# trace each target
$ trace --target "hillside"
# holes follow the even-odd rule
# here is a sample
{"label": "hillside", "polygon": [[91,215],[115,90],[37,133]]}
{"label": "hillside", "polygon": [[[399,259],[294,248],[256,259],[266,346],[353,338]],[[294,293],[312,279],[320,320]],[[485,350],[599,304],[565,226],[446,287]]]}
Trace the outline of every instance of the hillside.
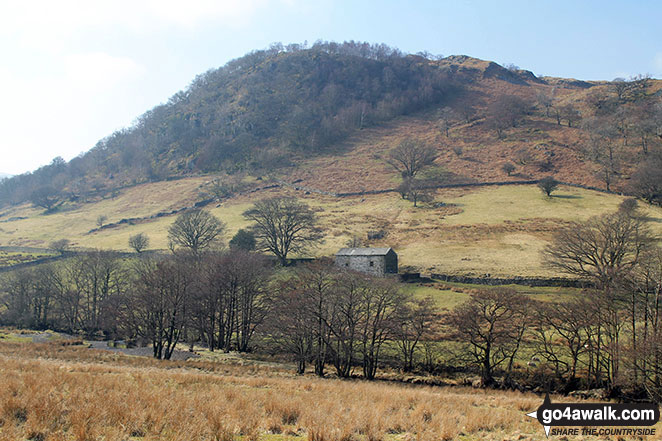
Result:
{"label": "hillside", "polygon": [[[651,152],[659,151],[662,129],[661,82],[644,77],[615,83],[591,82],[546,77],[538,78],[527,70],[507,69],[497,64],[465,56],[428,59],[418,55],[407,55],[386,46],[351,42],[342,44],[321,42],[309,48],[293,45],[256,51],[196,77],[189,87],[142,115],[136,124],[100,140],[93,149],[67,163],[59,158],[32,173],[17,176],[0,184],[0,204],[17,204],[45,194],[74,202],[93,198],[118,188],[170,178],[211,173],[268,175],[314,182],[331,191],[357,191],[382,188],[397,178],[383,160],[385,153],[404,138],[417,138],[438,148],[437,164],[454,179],[484,181],[511,179],[535,179],[551,173],[563,181],[617,189],[625,188],[630,175]],[[505,176],[500,167],[508,161],[516,166],[513,176]]]}
{"label": "hillside", "polygon": [[[553,275],[541,264],[540,251],[555,231],[566,222],[614,211],[624,197],[613,192],[628,192],[659,203],[662,126],[661,82],[643,77],[614,82],[594,82],[535,76],[530,72],[464,56],[433,59],[404,54],[382,45],[351,44],[319,43],[309,49],[291,46],[254,52],[197,77],[190,87],[145,114],[135,126],[111,135],[86,154],[67,163],[60,158],[34,172],[0,182],[0,246],[46,247],[54,240],[69,239],[74,247],[128,249],[128,237],[142,231],[150,236],[152,249],[167,249],[167,229],[178,211],[201,201],[228,225],[225,241],[248,222],[240,215],[258,199],[275,195],[295,195],[319,210],[326,239],[311,255],[330,255],[354,236],[365,240],[368,231],[386,231],[386,237],[368,244],[395,246],[404,264],[426,272],[501,275]],[[433,146],[437,158],[424,174],[434,185],[524,182],[548,176],[579,187],[563,187],[551,198],[544,198],[533,184],[438,189],[434,203],[415,208],[396,193],[369,194],[396,188],[403,179],[387,161],[390,150],[408,138]],[[646,210],[658,231],[662,212],[650,205]],[[632,184],[646,178],[648,195]],[[100,216],[107,218],[100,229],[96,223]],[[504,164],[512,164],[512,172],[503,171]],[[339,193],[359,193],[339,198]]]}
{"label": "hillside", "polygon": [[[306,255],[330,256],[355,236],[365,241],[368,231],[386,231],[385,238],[365,242],[371,246],[393,246],[399,254],[401,264],[428,273],[505,276],[556,276],[554,272],[543,265],[540,252],[555,231],[567,222],[584,220],[616,209],[624,197],[571,187],[561,187],[552,198],[544,197],[534,184],[477,188],[441,189],[435,193],[435,201],[445,203],[439,206],[428,205],[415,208],[395,192],[342,198],[283,187],[270,188],[248,194],[238,195],[206,207],[229,226],[223,238],[226,244],[238,229],[250,225],[241,215],[258,199],[281,195],[295,196],[317,209],[325,235],[323,242]],[[92,203],[80,204],[68,210],[47,215],[27,204],[15,207],[0,214],[0,246],[47,247],[53,240],[70,239],[74,248],[105,248],[129,251],[128,237],[142,232],[150,236],[150,249],[168,249],[167,229],[175,219],[175,214],[154,216],[192,205],[200,198],[198,192],[210,178],[200,177],[167,182],[144,184],[123,190],[117,196]],[[656,232],[662,233],[662,209],[650,207],[647,211]],[[107,227],[97,229],[96,219],[101,215],[107,216]],[[127,222],[121,219],[140,218]]]}

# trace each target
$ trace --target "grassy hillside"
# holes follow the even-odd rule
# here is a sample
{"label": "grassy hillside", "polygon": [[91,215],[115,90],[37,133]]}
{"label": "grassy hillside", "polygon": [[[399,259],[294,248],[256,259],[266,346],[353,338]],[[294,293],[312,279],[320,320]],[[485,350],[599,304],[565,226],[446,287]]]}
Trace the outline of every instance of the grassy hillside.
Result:
{"label": "grassy hillside", "polygon": [[[427,172],[437,183],[523,181],[552,176],[564,182],[606,188],[602,178],[607,169],[612,191],[625,189],[639,166],[653,160],[662,147],[657,125],[662,120],[661,81],[647,80],[646,87],[616,98],[614,84],[532,76],[531,72],[504,68],[494,63],[464,56],[451,56],[440,60],[404,55],[385,47],[326,43],[309,50],[296,47],[255,52],[197,78],[191,87],[145,115],[135,127],[105,139],[88,154],[67,164],[60,160],[32,174],[3,181],[0,193],[23,194],[19,199],[0,199],[0,245],[43,247],[57,239],[71,239],[73,247],[126,249],[129,236],[141,232],[150,235],[151,248],[167,248],[167,229],[175,217],[154,215],[186,207],[206,197],[200,193],[216,177],[224,184],[244,180],[256,185],[279,180],[332,193],[393,189],[402,178],[386,161],[391,150],[405,139],[417,139],[436,148],[437,158]],[[403,264],[425,272],[495,275],[553,275],[541,264],[540,253],[555,230],[565,222],[584,219],[614,210],[624,197],[570,187],[559,189],[552,198],[544,198],[535,186],[508,186],[436,191],[437,207],[414,208],[395,193],[338,198],[281,187],[236,197],[207,207],[227,224],[226,243],[238,229],[248,225],[241,215],[257,198],[293,194],[319,210],[326,239],[310,255],[331,255],[353,237],[365,238],[368,231],[387,231],[386,238],[365,245],[395,247]],[[30,186],[52,181],[60,183],[61,205],[49,215],[25,202]],[[503,97],[516,97],[526,102],[516,121],[498,133],[494,130],[495,107]],[[110,224],[131,218],[149,218],[94,231],[100,215]],[[660,232],[661,209],[649,208],[653,227]],[[584,125],[569,119],[566,113],[584,118]],[[509,162],[514,168],[510,175],[501,168]],[[173,174],[184,179],[157,181]],[[605,145],[609,147],[609,164],[605,163]],[[551,107],[544,108],[542,96],[547,98]]]}
{"label": "grassy hillside", "polygon": [[[624,197],[571,187],[562,187],[550,198],[544,197],[538,188],[532,184],[468,189],[441,189],[436,192],[435,201],[445,203],[441,206],[428,205],[416,208],[396,193],[339,198],[285,188],[272,189],[235,197],[220,204],[208,205],[208,209],[227,224],[225,243],[239,230],[249,225],[241,215],[256,199],[279,195],[295,195],[317,210],[326,238],[309,253],[315,256],[332,255],[354,236],[365,239],[368,231],[384,230],[387,234],[383,240],[366,242],[370,246],[393,246],[399,254],[401,265],[414,267],[423,272],[471,274],[478,275],[489,273],[495,276],[530,275],[554,275],[541,264],[540,252],[558,227],[569,221],[580,220],[615,210]],[[27,218],[0,223],[0,245],[45,247],[53,240],[64,238],[70,239],[74,247],[128,250],[128,236],[142,232],[150,237],[150,248],[167,249],[167,230],[175,215],[161,217],[92,232],[98,215],[107,215],[109,224],[130,217],[147,217],[161,211],[168,211],[193,204],[197,200],[199,187],[209,178],[191,178],[177,181],[146,184],[124,190],[116,197],[75,207],[49,215],[25,205],[3,213],[0,221],[10,218]],[[662,234],[662,208],[647,208],[654,229]]]}

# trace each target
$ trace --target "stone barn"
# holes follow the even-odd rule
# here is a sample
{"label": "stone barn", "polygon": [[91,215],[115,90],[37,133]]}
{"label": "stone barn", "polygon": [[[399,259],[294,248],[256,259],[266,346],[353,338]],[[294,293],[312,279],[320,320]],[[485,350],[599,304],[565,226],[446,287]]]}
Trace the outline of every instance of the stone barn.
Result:
{"label": "stone barn", "polygon": [[397,255],[392,248],[342,248],[335,254],[335,262],[336,266],[345,268],[365,273],[371,275],[383,277],[388,274],[398,274],[398,260]]}

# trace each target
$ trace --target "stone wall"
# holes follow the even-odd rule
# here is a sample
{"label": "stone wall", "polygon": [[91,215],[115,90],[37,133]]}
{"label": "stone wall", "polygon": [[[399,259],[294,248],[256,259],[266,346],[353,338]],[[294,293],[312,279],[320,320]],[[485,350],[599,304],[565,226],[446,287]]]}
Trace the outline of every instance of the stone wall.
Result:
{"label": "stone wall", "polygon": [[507,278],[491,277],[487,275],[483,276],[473,276],[455,275],[437,274],[433,273],[428,275],[430,278],[442,281],[466,284],[491,285],[493,286],[502,285],[521,285],[535,287],[562,287],[585,288],[592,288],[593,284],[589,281],[573,279],[569,279],[558,277],[514,277]]}

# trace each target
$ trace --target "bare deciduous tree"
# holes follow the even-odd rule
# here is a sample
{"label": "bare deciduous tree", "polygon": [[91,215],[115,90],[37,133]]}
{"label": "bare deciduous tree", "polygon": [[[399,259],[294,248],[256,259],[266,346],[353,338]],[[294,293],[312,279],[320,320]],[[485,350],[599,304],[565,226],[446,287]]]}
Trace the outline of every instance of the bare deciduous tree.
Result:
{"label": "bare deciduous tree", "polygon": [[584,149],[585,154],[599,165],[598,178],[604,182],[609,192],[612,183],[619,172],[621,161],[620,147],[616,141],[619,135],[618,131],[610,119],[604,118],[592,118],[587,120],[583,123],[583,127],[588,134],[588,140],[585,144]]}
{"label": "bare deciduous tree", "polygon": [[508,176],[511,176],[513,172],[514,172],[516,168],[515,165],[510,162],[506,162],[508,163],[503,164],[501,168]]}
{"label": "bare deciduous tree", "polygon": [[576,386],[576,378],[580,362],[580,357],[586,353],[591,346],[594,328],[597,323],[596,311],[591,304],[591,300],[583,297],[576,297],[569,301],[540,304],[535,311],[536,324],[535,329],[535,335],[537,352],[548,362],[552,364],[558,380],[566,383],[566,390],[573,390]]}
{"label": "bare deciduous tree", "polygon": [[486,124],[497,132],[498,138],[503,138],[503,131],[510,127],[516,127],[528,111],[530,104],[522,98],[514,95],[501,95],[487,107]]}
{"label": "bare deciduous tree", "polygon": [[632,175],[629,185],[629,190],[634,194],[651,204],[662,205],[662,156],[658,156],[640,164]]}
{"label": "bare deciduous tree", "polygon": [[551,197],[551,193],[558,188],[558,182],[553,177],[549,176],[539,180],[538,186],[541,190],[547,197]]}
{"label": "bare deciduous tree", "polygon": [[141,262],[137,268],[138,274],[137,282],[127,298],[127,306],[124,310],[126,315],[125,319],[131,329],[137,334],[149,340],[152,344],[153,356],[158,359],[170,359],[177,344],[183,336],[183,331],[187,323],[190,300],[192,277],[192,272],[189,264],[180,257],[171,257],[159,262],[147,260]]}
{"label": "bare deciduous tree", "polygon": [[44,208],[48,213],[54,210],[63,203],[60,193],[52,187],[48,186],[44,186],[39,188],[32,192],[30,196],[30,200],[33,204],[35,206]]}
{"label": "bare deciduous tree", "polygon": [[448,138],[450,129],[453,123],[453,121],[457,119],[456,115],[452,108],[448,107],[443,107],[445,108],[440,109],[437,115],[438,117],[438,126],[441,132]]}
{"label": "bare deciduous tree", "polygon": [[397,190],[403,198],[412,202],[415,208],[419,202],[423,202],[423,203],[432,201],[433,197],[433,190],[429,187],[432,185],[428,182],[411,178],[407,178],[398,186]]}
{"label": "bare deciduous tree", "polygon": [[57,251],[60,254],[64,254],[68,249],[70,245],[70,241],[67,239],[60,239],[50,243],[49,247],[53,250]]}
{"label": "bare deciduous tree", "polygon": [[138,233],[129,237],[128,242],[129,246],[133,249],[138,253],[140,253],[146,249],[149,245],[149,238],[146,234],[142,233]]}
{"label": "bare deciduous tree", "polygon": [[536,98],[539,105],[545,109],[545,113],[548,118],[550,115],[550,110],[553,106],[553,99],[551,95],[543,91],[542,91],[537,94]]}
{"label": "bare deciduous tree", "polygon": [[432,146],[428,145],[421,141],[408,139],[402,142],[390,152],[387,161],[393,168],[402,174],[403,178],[412,178],[425,167],[431,165],[437,157],[436,149]]}
{"label": "bare deciduous tree", "polygon": [[243,214],[245,218],[254,222],[253,229],[259,248],[272,253],[279,259],[282,265],[287,265],[287,256],[293,252],[301,252],[322,238],[322,233],[317,226],[317,217],[315,213],[307,204],[300,202],[295,198],[287,197],[277,197],[258,201],[254,206]]}
{"label": "bare deciduous tree", "polygon": [[494,370],[501,366],[504,362],[508,362],[508,372],[512,369],[513,360],[520,347],[525,330],[530,326],[529,307],[531,302],[527,297],[517,294],[514,290],[506,289],[489,289],[471,295],[471,299],[459,306],[447,315],[447,320],[459,341],[468,345],[468,353],[473,363],[480,367],[482,384],[488,386],[494,383]]}
{"label": "bare deciduous tree", "polygon": [[180,214],[168,230],[168,238],[175,244],[188,248],[195,253],[211,245],[214,240],[225,230],[225,224],[206,210],[198,209],[193,209]]}
{"label": "bare deciduous tree", "polygon": [[651,245],[653,238],[643,219],[639,217],[634,217],[623,211],[592,218],[585,222],[576,222],[558,232],[552,242],[545,250],[546,261],[551,266],[565,272],[594,282],[599,289],[605,289],[613,286],[619,280],[625,279],[637,264],[642,253]]}
{"label": "bare deciduous tree", "polygon": [[367,379],[371,380],[375,378],[384,343],[393,337],[400,309],[410,300],[399,288],[395,281],[386,279],[376,280],[367,279],[366,284],[360,291],[360,298],[363,315],[359,333],[361,342],[359,348],[362,358],[363,375]]}
{"label": "bare deciduous tree", "polygon": [[426,334],[432,323],[436,318],[434,301],[430,296],[422,299],[418,299],[406,305],[398,311],[398,316],[396,320],[396,326],[394,330],[394,337],[402,358],[402,367],[405,372],[411,371],[414,366],[415,356],[417,347]]}
{"label": "bare deciduous tree", "polygon": [[558,113],[557,119],[566,120],[569,127],[574,127],[572,126],[582,119],[581,114],[572,104],[567,104],[562,106],[558,108],[559,115]]}
{"label": "bare deciduous tree", "polygon": [[96,220],[96,223],[99,228],[100,228],[104,225],[107,220],[107,216],[105,215],[99,215]]}

